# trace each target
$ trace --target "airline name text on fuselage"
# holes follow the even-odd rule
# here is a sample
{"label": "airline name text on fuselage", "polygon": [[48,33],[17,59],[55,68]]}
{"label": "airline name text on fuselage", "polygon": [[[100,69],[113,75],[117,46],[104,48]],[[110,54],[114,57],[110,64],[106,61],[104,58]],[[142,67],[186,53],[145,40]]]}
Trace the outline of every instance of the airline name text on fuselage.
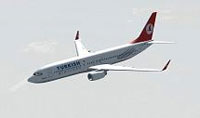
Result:
{"label": "airline name text on fuselage", "polygon": [[62,70],[71,68],[79,66],[81,66],[80,62],[79,61],[75,61],[75,62],[70,63],[58,66],[57,67],[58,70]]}

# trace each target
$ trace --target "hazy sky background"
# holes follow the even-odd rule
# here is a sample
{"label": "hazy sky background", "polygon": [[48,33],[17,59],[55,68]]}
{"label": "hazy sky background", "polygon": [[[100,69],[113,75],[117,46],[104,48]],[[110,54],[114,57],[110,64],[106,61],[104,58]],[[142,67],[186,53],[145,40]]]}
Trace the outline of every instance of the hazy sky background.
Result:
{"label": "hazy sky background", "polygon": [[[200,38],[199,40],[200,26],[200,4],[199,0],[147,0],[123,0],[119,1],[109,0],[41,0],[0,0],[0,51],[1,55],[0,68],[0,117],[5,118],[11,118],[15,117],[20,118],[84,118],[179,118],[200,118],[200,89],[199,62]],[[46,64],[75,56],[75,50],[73,41],[76,30],[79,30],[84,43],[88,49],[95,51],[127,43],[138,36],[149,17],[153,11],[158,11],[158,15],[153,40],[172,41],[177,43],[174,45],[154,45],[136,57],[120,64],[126,66],[160,68],[165,64],[168,59],[172,59],[172,63],[167,71],[162,73],[113,72],[109,72],[104,79],[93,82],[87,81],[87,74],[80,74],[49,83],[35,85],[35,84],[26,83],[26,79],[37,69]]]}

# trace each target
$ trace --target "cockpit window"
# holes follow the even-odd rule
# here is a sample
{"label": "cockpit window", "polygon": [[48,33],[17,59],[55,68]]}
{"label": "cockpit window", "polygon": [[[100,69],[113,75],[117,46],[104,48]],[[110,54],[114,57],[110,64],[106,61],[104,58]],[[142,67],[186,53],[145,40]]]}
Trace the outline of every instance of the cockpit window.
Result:
{"label": "cockpit window", "polygon": [[39,72],[36,72],[32,75],[39,76],[43,74]]}

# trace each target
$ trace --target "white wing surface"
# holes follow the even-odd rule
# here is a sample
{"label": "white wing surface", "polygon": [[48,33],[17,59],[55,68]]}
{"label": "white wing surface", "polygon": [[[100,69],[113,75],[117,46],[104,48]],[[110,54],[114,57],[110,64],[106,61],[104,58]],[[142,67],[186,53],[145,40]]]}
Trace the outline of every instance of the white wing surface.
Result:
{"label": "white wing surface", "polygon": [[90,67],[90,69],[98,70],[113,71],[129,71],[144,72],[161,72],[166,70],[171,60],[169,60],[165,66],[161,69],[153,69],[143,68],[139,69],[139,68],[130,67],[118,66],[107,64],[99,65]]}

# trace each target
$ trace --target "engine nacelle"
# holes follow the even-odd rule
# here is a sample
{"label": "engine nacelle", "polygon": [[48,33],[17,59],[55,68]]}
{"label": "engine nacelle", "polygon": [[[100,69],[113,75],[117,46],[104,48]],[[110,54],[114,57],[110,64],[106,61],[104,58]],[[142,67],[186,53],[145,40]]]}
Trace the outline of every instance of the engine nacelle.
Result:
{"label": "engine nacelle", "polygon": [[96,71],[88,73],[88,80],[93,81],[98,80],[104,78],[107,74],[107,72],[105,71]]}

